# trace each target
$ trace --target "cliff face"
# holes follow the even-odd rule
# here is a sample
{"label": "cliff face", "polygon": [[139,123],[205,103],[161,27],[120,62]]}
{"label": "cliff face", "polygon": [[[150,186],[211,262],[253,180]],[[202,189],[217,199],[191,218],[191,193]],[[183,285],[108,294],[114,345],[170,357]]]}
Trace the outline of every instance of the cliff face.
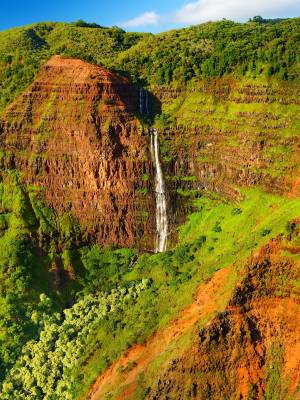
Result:
{"label": "cliff face", "polygon": [[[140,110],[140,91],[125,78],[94,65],[82,61],[54,56],[42,69],[31,87],[7,109],[0,123],[0,144],[2,152],[1,165],[5,168],[17,169],[23,172],[25,183],[43,187],[45,202],[59,213],[69,212],[79,220],[88,239],[104,244],[116,244],[152,250],[154,246],[155,226],[155,204],[153,170],[150,154],[150,141],[147,133],[136,116]],[[167,199],[169,214],[169,240],[175,242],[177,238],[177,227],[193,209],[191,201],[205,190],[216,192],[232,200],[239,197],[238,186],[259,186],[268,191],[279,193],[289,192],[298,193],[297,186],[292,189],[292,182],[297,175],[300,162],[299,158],[298,113],[299,98],[297,85],[272,80],[260,82],[224,78],[195,82],[188,89],[180,88],[157,87],[153,91],[155,95],[146,105],[146,96],[143,96],[143,108],[145,112],[161,103],[162,113],[157,119],[164,123],[156,125],[160,135],[162,160],[167,189]]]}
{"label": "cliff face", "polygon": [[[253,186],[258,185],[271,192],[282,193],[288,190],[299,165],[299,142],[298,129],[299,117],[297,111],[299,104],[298,88],[296,84],[270,80],[258,81],[246,79],[221,78],[195,82],[186,89],[163,88],[159,87],[155,89],[156,96],[161,101],[165,124],[165,145],[167,149],[166,166],[168,175],[178,178],[174,188],[174,178],[169,183],[170,191],[179,187],[190,189],[202,188],[217,192],[229,198],[237,197],[236,186]],[[190,181],[184,180],[180,182],[180,178],[188,176],[192,179]]]}
{"label": "cliff face", "polygon": [[[271,21],[256,18],[245,25],[222,21],[158,35],[127,33],[118,28],[105,28],[82,21],[70,24],[37,24],[0,33],[0,321],[0,397],[4,399],[47,396],[61,399],[90,398],[171,400],[283,400],[300,399],[300,229],[300,188],[299,39],[299,20]],[[168,253],[151,255],[124,248],[115,250],[92,244],[132,247],[153,251],[156,226],[168,227]],[[147,93],[116,73],[80,60],[53,55],[34,80],[35,72],[55,51],[72,54],[119,71],[125,71],[147,86]],[[187,223],[181,227],[179,241],[177,228],[188,217]],[[156,144],[156,130],[159,135],[159,153]],[[30,83],[29,88],[17,99],[15,98]]]}
{"label": "cliff face", "polygon": [[117,244],[129,246],[153,247],[153,222],[149,215],[154,203],[151,194],[147,196],[143,195],[150,183],[142,178],[151,176],[151,164],[148,160],[148,140],[135,113],[138,109],[139,95],[138,90],[126,79],[97,66],[82,61],[54,56],[42,69],[29,89],[6,110],[0,126],[1,135],[0,142],[2,153],[2,167],[21,170],[26,184],[43,187],[45,203],[60,213],[71,212],[74,217],[79,220],[88,238],[104,244]]}
{"label": "cliff face", "polygon": [[228,306],[224,312],[220,313],[198,332],[191,347],[181,356],[170,361],[167,368],[157,381],[155,388],[151,390],[148,399],[184,399],[188,398],[207,399],[252,399],[299,398],[300,363],[299,342],[299,298],[299,271],[298,262],[291,257],[287,258],[286,254],[299,254],[299,248],[293,246],[280,238],[273,240],[250,259],[243,279],[236,289]]}

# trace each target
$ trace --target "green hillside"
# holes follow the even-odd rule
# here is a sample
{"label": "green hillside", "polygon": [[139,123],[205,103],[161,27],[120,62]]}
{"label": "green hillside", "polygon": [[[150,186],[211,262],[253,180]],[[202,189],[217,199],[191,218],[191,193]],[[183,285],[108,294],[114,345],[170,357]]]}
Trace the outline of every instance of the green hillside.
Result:
{"label": "green hillside", "polygon": [[0,33],[0,111],[4,108],[33,81],[34,77],[40,66],[46,62],[53,54],[60,54],[84,59],[91,62],[106,65],[108,59],[114,59],[118,54],[134,45],[148,34],[127,33],[119,28],[100,28],[82,27],[80,23],[69,24],[63,23],[39,23],[19,28],[11,29]]}
{"label": "green hillside", "polygon": [[204,24],[184,29],[171,31],[157,35],[128,33],[118,28],[95,28],[79,24],[51,23],[42,23],[8,30],[0,33],[0,80],[1,84],[0,111],[31,83],[39,67],[54,54],[76,57],[105,66],[129,75],[143,83],[154,85],[177,83],[182,84],[195,77],[219,77],[228,74],[236,76],[246,75],[250,77],[265,76],[274,76],[286,80],[298,79],[300,72],[299,26],[300,18],[286,20],[250,22],[244,24],[225,21]]}
{"label": "green hillside", "polygon": [[[300,261],[299,198],[299,184],[292,185],[299,176],[299,137],[300,19],[268,20],[257,18],[244,24],[225,20],[162,33],[157,35],[126,32],[117,27],[107,28],[79,21],[71,24],[46,22],[0,32],[0,109],[1,113],[30,85],[42,65],[54,54],[82,59],[127,76],[147,89],[151,94],[150,108],[155,116],[153,123],[160,133],[160,150],[167,187],[171,195],[182,201],[184,212],[180,226],[172,225],[174,239],[168,251],[157,254],[144,253],[137,249],[99,246],[85,234],[70,213],[60,214],[45,204],[42,188],[24,183],[24,171],[15,171],[13,157],[4,163],[1,151],[0,161],[0,400],[84,400],[97,377],[132,346],[145,344],[152,335],[170,324],[187,305],[191,304],[198,288],[208,282],[218,270],[231,266],[219,307],[220,314],[228,305],[228,300],[245,275],[247,265],[263,246],[280,239],[282,257],[298,266]],[[217,313],[210,309],[210,314],[182,337],[175,340],[172,348],[163,349],[137,377],[133,398],[139,400],[146,398],[158,377],[158,364],[161,369],[198,338],[198,333]],[[266,274],[266,286],[276,285],[276,296],[281,299],[286,288],[297,296],[300,285],[295,276]],[[130,363],[116,371],[122,378],[137,366]],[[120,389],[118,385],[106,395],[105,400],[118,398]],[[280,399],[296,400],[287,390]],[[247,339],[259,334],[248,331],[244,335]],[[235,341],[243,349],[242,335]],[[259,396],[251,396],[250,387],[248,400],[258,400]],[[203,398],[213,399],[208,389]],[[151,177],[144,173],[144,180],[151,182]],[[148,126],[137,111],[137,118]],[[84,104],[85,99],[82,93],[78,98]],[[112,105],[102,104],[105,111]],[[118,119],[121,107],[113,117]],[[147,188],[140,196],[148,196]],[[46,120],[53,124],[52,115]],[[279,363],[273,362],[276,372]]]}

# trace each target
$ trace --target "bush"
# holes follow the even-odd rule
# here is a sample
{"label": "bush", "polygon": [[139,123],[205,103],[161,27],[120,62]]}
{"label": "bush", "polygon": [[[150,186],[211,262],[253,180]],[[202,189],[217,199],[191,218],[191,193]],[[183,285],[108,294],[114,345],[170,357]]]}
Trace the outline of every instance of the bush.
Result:
{"label": "bush", "polygon": [[216,222],[215,226],[213,227],[213,231],[217,233],[222,232],[222,229],[219,222]]}
{"label": "bush", "polygon": [[231,214],[234,215],[238,215],[242,213],[242,210],[239,208],[233,208]]}
{"label": "bush", "polygon": [[265,228],[261,230],[260,233],[261,236],[264,237],[270,234],[271,233],[271,229]]}

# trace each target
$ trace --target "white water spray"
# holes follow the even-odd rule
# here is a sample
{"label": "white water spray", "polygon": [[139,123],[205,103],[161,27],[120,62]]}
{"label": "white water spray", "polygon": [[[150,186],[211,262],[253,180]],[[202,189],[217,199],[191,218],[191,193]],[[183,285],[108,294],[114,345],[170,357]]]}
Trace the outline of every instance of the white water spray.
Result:
{"label": "white water spray", "polygon": [[166,250],[167,246],[168,223],[167,212],[167,204],[166,199],[165,184],[161,165],[159,157],[159,150],[158,133],[156,129],[150,129],[151,147],[151,154],[155,169],[155,185],[156,207],[156,241],[155,252],[162,252]]}

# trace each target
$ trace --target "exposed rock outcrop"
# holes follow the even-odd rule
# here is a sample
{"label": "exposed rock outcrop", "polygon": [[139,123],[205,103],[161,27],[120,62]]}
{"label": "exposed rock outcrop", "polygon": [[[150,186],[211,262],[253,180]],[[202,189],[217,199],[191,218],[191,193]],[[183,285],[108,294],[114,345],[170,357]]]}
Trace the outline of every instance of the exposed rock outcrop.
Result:
{"label": "exposed rock outcrop", "polygon": [[282,251],[290,251],[294,253],[294,249],[282,245],[281,238],[271,242],[250,260],[245,277],[235,291],[228,307],[200,331],[192,346],[180,357],[171,361],[166,371],[160,376],[155,387],[147,397],[152,400],[177,399],[250,399],[299,398],[300,366],[299,338],[300,314],[300,292],[298,284],[300,277],[298,263],[282,255]]}
{"label": "exposed rock outcrop", "polygon": [[29,89],[8,108],[0,121],[1,167],[21,170],[27,184],[41,186],[44,190],[43,196],[48,206],[52,207],[59,213],[70,212],[80,223],[88,239],[103,244],[127,246],[136,246],[143,249],[153,250],[155,237],[155,189],[153,167],[150,155],[150,137],[137,116],[140,110],[145,110],[147,117],[161,103],[163,108],[170,105],[172,111],[169,119],[159,131],[161,144],[162,166],[165,177],[168,214],[168,242],[175,242],[177,238],[177,227],[193,209],[192,200],[206,190],[220,193],[224,198],[236,199],[240,197],[238,186],[259,186],[272,193],[297,192],[297,187],[292,185],[300,166],[299,151],[300,144],[297,129],[298,116],[295,106],[299,103],[297,87],[291,83],[276,82],[256,83],[239,82],[233,79],[226,78],[197,82],[189,91],[185,88],[154,88],[154,96],[147,96],[127,79],[100,67],[78,60],[53,56],[42,69]]}
{"label": "exposed rock outcrop", "polygon": [[154,237],[154,215],[151,211],[156,206],[151,194],[144,196],[142,189],[147,192],[152,183],[142,179],[143,175],[152,176],[148,140],[136,115],[138,108],[139,90],[127,79],[97,66],[89,64],[84,61],[53,56],[42,69],[29,89],[12,104],[6,111],[1,122],[0,146],[3,153],[1,163],[3,167],[21,170],[26,184],[41,186],[44,190],[44,198],[48,206],[53,207],[58,213],[71,212],[74,217],[79,220],[88,238],[103,244],[117,244],[125,246],[137,246],[152,249]]}

